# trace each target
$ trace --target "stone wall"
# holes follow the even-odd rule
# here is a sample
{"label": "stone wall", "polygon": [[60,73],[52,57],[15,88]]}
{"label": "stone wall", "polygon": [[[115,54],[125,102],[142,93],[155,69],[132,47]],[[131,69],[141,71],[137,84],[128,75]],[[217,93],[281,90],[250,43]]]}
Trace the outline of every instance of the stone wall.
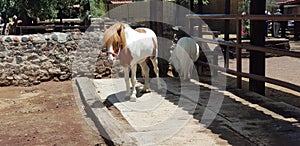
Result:
{"label": "stone wall", "polygon": [[99,78],[110,76],[111,72],[110,67],[105,50],[101,50],[101,32],[86,32],[84,33],[78,32],[72,33],[62,33],[40,34],[17,36],[0,36],[0,86],[7,86],[11,85],[22,86],[30,86],[44,81],[55,80],[59,81],[68,80],[75,76],[87,76]]}

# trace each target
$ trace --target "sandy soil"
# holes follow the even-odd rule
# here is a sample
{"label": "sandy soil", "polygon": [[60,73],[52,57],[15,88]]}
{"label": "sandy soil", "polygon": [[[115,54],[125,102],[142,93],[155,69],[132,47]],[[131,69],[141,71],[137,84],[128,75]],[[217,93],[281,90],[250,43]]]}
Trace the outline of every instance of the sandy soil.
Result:
{"label": "sandy soil", "polygon": [[90,128],[84,119],[83,115],[79,111],[74,98],[72,85],[72,81],[60,82],[52,82],[43,83],[39,85],[30,87],[1,87],[0,90],[0,141],[0,145],[97,145],[105,145],[104,141],[95,131]]}

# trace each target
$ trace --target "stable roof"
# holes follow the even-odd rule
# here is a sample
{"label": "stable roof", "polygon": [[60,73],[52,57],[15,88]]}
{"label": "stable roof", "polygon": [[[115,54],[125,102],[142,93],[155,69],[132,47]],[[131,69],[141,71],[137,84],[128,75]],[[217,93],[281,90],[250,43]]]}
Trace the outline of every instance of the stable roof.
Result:
{"label": "stable roof", "polygon": [[109,3],[114,4],[127,4],[132,3],[132,0],[109,0]]}

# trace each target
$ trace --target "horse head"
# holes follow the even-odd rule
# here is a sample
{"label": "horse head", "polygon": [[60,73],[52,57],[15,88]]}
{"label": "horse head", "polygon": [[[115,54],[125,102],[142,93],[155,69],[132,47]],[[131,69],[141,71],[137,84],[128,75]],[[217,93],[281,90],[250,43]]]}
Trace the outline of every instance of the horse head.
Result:
{"label": "horse head", "polygon": [[103,48],[106,48],[107,50],[108,56],[110,60],[115,60],[115,57],[118,56],[119,52],[126,47],[126,42],[124,30],[125,28],[125,24],[123,23],[117,23],[106,29],[105,27],[104,36],[102,40]]}

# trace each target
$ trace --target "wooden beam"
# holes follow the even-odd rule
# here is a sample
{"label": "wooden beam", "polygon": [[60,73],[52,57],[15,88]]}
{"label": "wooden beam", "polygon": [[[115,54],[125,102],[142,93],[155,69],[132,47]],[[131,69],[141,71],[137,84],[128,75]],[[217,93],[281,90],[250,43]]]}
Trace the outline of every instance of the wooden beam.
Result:
{"label": "wooden beam", "polygon": [[[225,20],[224,26],[225,24],[224,28],[225,26],[225,30],[224,34],[225,36],[224,35],[224,40],[228,41],[229,39],[229,30],[230,26],[229,28],[230,22],[229,20]],[[230,0],[226,0],[225,3],[225,14],[230,14]]]}
{"label": "wooden beam", "polygon": [[296,20],[300,21],[300,15],[268,15],[262,14],[252,15],[248,15],[230,14],[188,14],[185,16],[189,19],[197,19],[218,20],[234,20],[238,19],[240,20],[244,19],[255,20],[262,20],[277,21],[281,21]]}
{"label": "wooden beam", "polygon": [[[241,48],[238,48],[236,45],[236,69],[237,73],[241,73],[242,71],[242,60],[241,53],[242,55]],[[241,20],[237,20],[236,23],[236,28],[237,44],[241,44]],[[237,75],[237,80],[236,84],[237,88],[241,89],[242,87],[242,77],[241,75]]]}
{"label": "wooden beam", "polygon": [[76,83],[79,93],[82,104],[86,113],[86,116],[92,120],[94,124],[101,136],[107,140],[107,142],[110,142],[109,145],[133,145],[133,146],[137,145],[137,142],[134,138],[130,137],[129,133],[110,113],[103,103],[101,102],[99,97],[91,80],[86,77],[81,77],[83,78],[78,78],[76,79]]}
{"label": "wooden beam", "polygon": [[[251,45],[261,46],[265,46],[265,32],[266,26],[265,20],[251,20],[250,23],[250,35]],[[260,75],[261,76],[265,76],[265,52],[255,51],[250,51],[250,74]],[[266,0],[251,0],[250,5],[250,15],[261,15],[265,14]],[[265,82],[250,78],[249,83],[249,90],[257,93],[263,95],[265,95]]]}

